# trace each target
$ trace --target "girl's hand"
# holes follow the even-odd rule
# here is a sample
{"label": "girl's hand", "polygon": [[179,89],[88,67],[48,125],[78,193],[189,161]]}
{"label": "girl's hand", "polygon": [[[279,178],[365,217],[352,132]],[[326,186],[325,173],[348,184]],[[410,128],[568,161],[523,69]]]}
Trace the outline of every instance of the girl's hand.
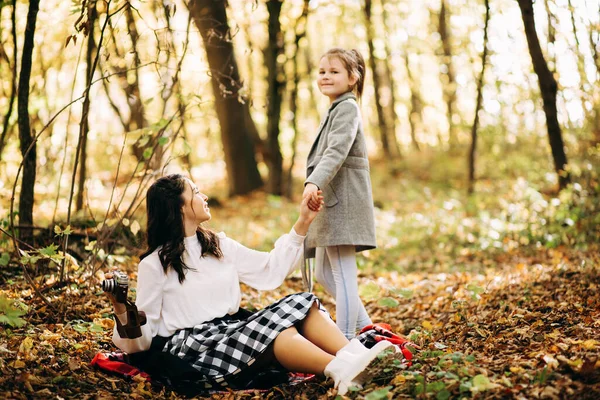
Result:
{"label": "girl's hand", "polygon": [[301,204],[300,215],[301,219],[303,217],[310,223],[313,221],[317,214],[322,208],[324,202],[321,189],[316,191],[317,192],[313,192],[303,200]]}
{"label": "girl's hand", "polygon": [[310,210],[316,213],[321,210],[322,207],[324,203],[323,198],[321,195],[322,192],[319,189],[319,191],[311,193],[312,194],[307,197],[308,201],[307,205]]}
{"label": "girl's hand", "polygon": [[305,186],[302,198],[304,199],[308,196],[319,191],[319,189],[315,184],[311,183],[307,183]]}

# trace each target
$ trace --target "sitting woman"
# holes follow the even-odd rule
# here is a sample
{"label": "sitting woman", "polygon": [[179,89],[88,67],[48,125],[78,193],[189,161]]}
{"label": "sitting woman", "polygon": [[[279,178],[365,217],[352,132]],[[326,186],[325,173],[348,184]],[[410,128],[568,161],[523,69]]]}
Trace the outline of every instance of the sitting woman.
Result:
{"label": "sitting woman", "polygon": [[[380,351],[393,345],[385,340],[368,349],[355,339],[350,342],[321,307],[318,299],[308,292],[290,295],[255,313],[250,313],[240,308],[241,295],[240,282],[259,290],[271,290],[277,288],[298,263],[303,253],[303,242],[309,226],[322,206],[320,193],[302,201],[299,217],[290,232],[280,237],[271,252],[261,252],[249,249],[221,233],[215,234],[199,225],[211,219],[206,195],[202,194],[194,183],[181,175],[175,174],[159,178],[147,191],[148,248],[141,258],[138,269],[136,306],[146,314],[147,322],[141,327],[142,336],[134,339],[120,336],[115,326],[113,341],[123,351],[131,354],[151,349],[172,354],[191,366],[208,387],[237,387],[236,376],[258,365],[278,364],[288,371],[326,375],[331,378],[342,395],[350,386],[362,384],[361,373]],[[109,294],[120,325],[128,323],[125,306]]]}

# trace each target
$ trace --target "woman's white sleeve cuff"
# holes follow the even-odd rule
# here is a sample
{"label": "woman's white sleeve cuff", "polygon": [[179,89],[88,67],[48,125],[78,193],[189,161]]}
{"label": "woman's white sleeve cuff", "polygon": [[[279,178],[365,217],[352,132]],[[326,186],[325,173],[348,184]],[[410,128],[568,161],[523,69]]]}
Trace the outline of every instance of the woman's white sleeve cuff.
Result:
{"label": "woman's white sleeve cuff", "polygon": [[293,226],[289,233],[290,240],[294,243],[298,245],[302,245],[303,244],[306,237],[305,235],[300,235],[294,230]]}

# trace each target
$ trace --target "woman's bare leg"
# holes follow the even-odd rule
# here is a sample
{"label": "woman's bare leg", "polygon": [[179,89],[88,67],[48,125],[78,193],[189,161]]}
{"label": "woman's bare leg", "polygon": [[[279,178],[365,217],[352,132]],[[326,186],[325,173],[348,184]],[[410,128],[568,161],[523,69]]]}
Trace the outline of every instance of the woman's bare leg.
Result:
{"label": "woman's bare leg", "polygon": [[[276,360],[288,371],[318,374],[323,374],[325,368],[334,358],[334,356],[324,351],[299,333],[295,327],[291,327],[280,333],[275,340],[273,345],[273,349]],[[323,335],[328,335],[324,331]]]}
{"label": "woman's bare leg", "polygon": [[304,337],[324,351],[330,354],[334,355],[343,347],[349,343],[348,339],[344,335],[333,321],[324,312],[320,311],[316,302],[311,307],[307,317],[302,322],[297,328]]}

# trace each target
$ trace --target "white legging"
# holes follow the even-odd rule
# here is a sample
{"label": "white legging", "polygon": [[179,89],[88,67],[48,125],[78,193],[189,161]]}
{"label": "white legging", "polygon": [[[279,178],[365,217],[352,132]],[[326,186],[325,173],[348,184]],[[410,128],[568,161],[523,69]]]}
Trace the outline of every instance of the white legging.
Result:
{"label": "white legging", "polygon": [[333,246],[329,247],[320,247],[316,248],[315,275],[317,281],[322,284],[327,292],[336,299],[336,324],[348,339],[354,338],[357,330],[361,329],[365,326],[372,323],[358,294],[357,267],[354,246]]}

